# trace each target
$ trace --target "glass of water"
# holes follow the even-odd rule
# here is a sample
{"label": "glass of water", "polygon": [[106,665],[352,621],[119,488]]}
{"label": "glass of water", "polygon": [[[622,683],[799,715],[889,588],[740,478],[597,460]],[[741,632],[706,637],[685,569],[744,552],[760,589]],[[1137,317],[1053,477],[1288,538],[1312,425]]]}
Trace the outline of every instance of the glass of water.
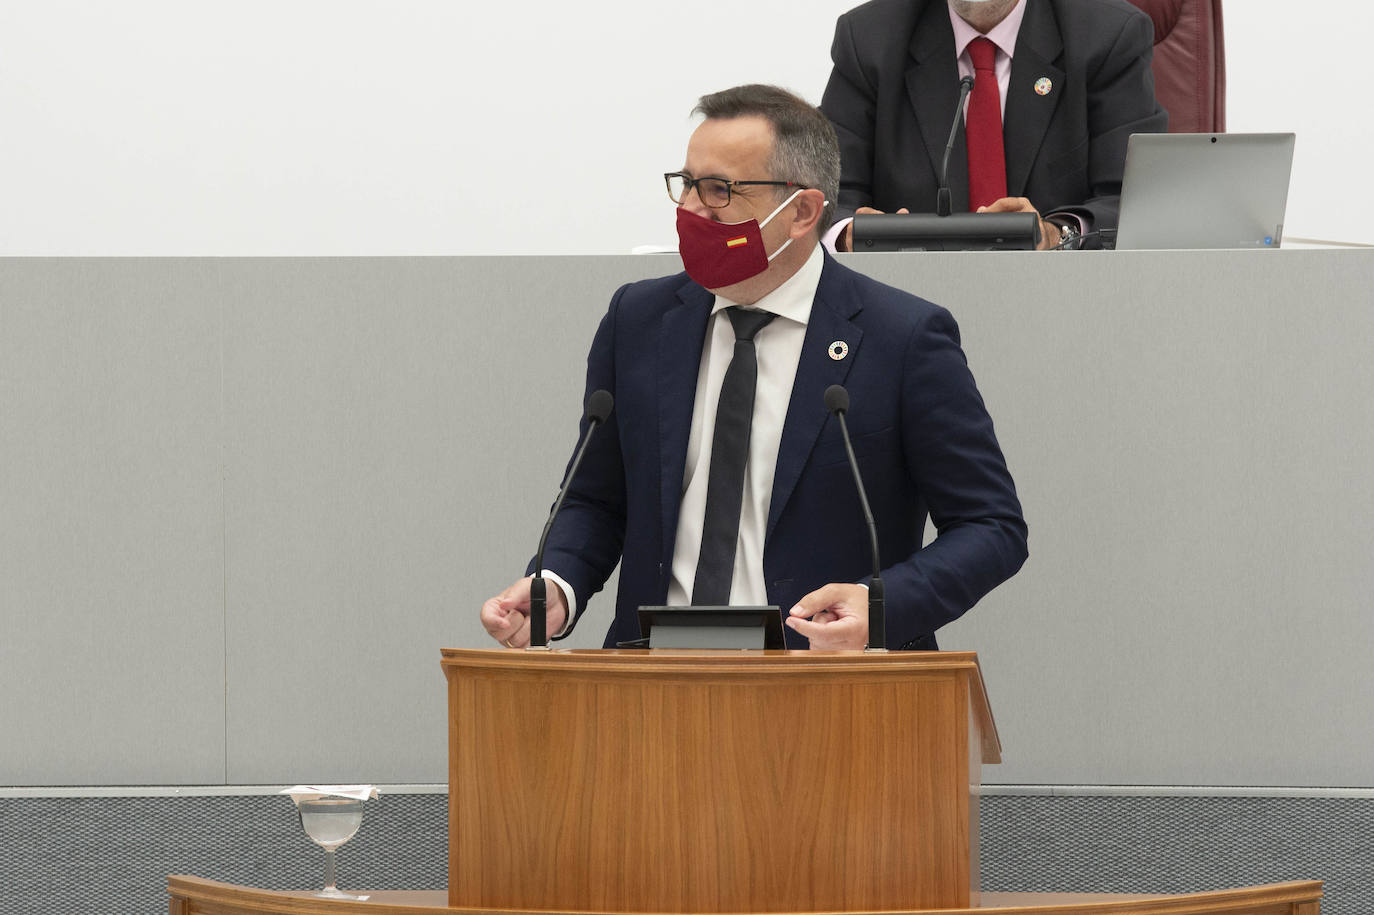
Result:
{"label": "glass of water", "polygon": [[357,799],[340,797],[320,797],[315,799],[298,801],[297,809],[302,827],[308,836],[324,849],[326,857],[324,889],[314,895],[321,897],[341,899],[354,899],[365,898],[342,892],[336,887],[336,868],[335,853],[338,847],[353,837],[360,825],[363,813],[363,802]]}

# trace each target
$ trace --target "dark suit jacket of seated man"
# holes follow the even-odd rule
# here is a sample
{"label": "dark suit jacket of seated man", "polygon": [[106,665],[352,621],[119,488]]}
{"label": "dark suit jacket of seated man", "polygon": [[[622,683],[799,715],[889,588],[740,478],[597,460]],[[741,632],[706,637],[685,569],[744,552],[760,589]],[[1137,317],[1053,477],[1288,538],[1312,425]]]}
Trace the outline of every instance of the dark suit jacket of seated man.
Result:
{"label": "dark suit jacket of seated man", "polygon": [[[1127,140],[1131,133],[1165,131],[1168,117],[1155,98],[1152,72],[1153,24],[1147,15],[1124,0],[1022,0],[1026,5],[1013,56],[1003,122],[1008,196],[1028,198],[1041,215],[1067,213],[1082,219],[1084,232],[1116,227]],[[836,128],[843,158],[839,216],[844,217],[864,205],[884,211],[934,212],[941,165],[959,94],[959,75],[954,50],[954,34],[946,0],[872,0],[839,17],[832,47],[833,69],[820,106]],[[961,128],[950,161],[949,175],[954,213],[969,209],[967,152]]]}
{"label": "dark suit jacket of seated man", "polygon": [[[756,482],[744,491],[770,494],[748,523],[761,534],[756,576],[752,544],[735,555],[736,582],[765,592],[729,602],[776,604],[788,614],[787,646],[862,648],[868,635],[865,580],[872,570],[870,543],[838,422],[825,408],[827,387],[843,383],[852,398],[847,420],[876,521],[887,604],[886,643],[893,648],[935,648],[934,633],[1018,570],[1027,556],[1027,527],[992,424],[960,345],[959,329],[948,310],[847,269],[818,247],[841,171],[833,131],[818,109],[776,87],[749,86],[702,98],[706,119],[692,135],[682,173],[702,180],[739,182],[726,202],[703,203],[701,191],[679,192],[679,229],[686,272],[625,285],[614,294],[587,356],[586,393],[605,389],[614,395],[614,411],[592,438],[547,541],[543,567],[569,585],[571,595],[550,578],[549,633],[565,632],[569,611],[576,622],[619,563],[619,594],[605,646],[640,638],[637,609],[694,590],[689,560],[695,512],[688,496],[709,474],[701,459],[689,474],[694,444],[709,441],[710,428],[693,429],[700,383],[704,418],[712,387],[706,354],[718,369],[737,345],[725,307],[730,303],[783,312],[756,336],[762,380],[767,352],[782,387],[758,392],[772,421],[760,426],[760,400],[755,401],[753,446],[777,441],[777,459],[748,471]],[[482,606],[482,623],[496,641],[515,649],[529,643],[529,573]],[[760,251],[742,279],[725,279],[683,232],[684,222],[725,241],[725,252]],[[756,106],[784,109],[785,125],[810,139],[785,147]],[[759,220],[758,238],[741,247],[735,237]],[[939,536],[922,546],[927,516],[933,520]],[[774,349],[783,339],[797,341],[797,356]],[[788,159],[794,154],[817,160],[814,167]]]}

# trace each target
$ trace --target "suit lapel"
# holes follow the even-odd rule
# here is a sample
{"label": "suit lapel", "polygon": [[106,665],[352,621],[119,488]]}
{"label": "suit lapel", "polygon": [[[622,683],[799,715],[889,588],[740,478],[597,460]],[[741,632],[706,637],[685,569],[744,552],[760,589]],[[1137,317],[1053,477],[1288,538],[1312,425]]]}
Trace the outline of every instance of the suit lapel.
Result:
{"label": "suit lapel", "polygon": [[[958,98],[959,80],[957,62],[951,53],[954,41],[948,10],[943,0],[927,2],[913,35],[908,66],[905,76],[908,96],[925,145],[932,173],[938,186],[945,149]],[[951,158],[949,175],[954,211],[967,210],[967,166],[963,133],[959,131]],[[907,203],[915,213],[934,209],[934,198],[928,201],[911,201]]]}
{"label": "suit lapel", "polygon": [[[1056,63],[1062,56],[1062,40],[1051,3],[1028,0],[1013,59],[1004,120],[1004,143],[1007,166],[1008,193],[1012,196],[1024,196],[1031,168],[1044,139],[1063,91],[1065,73]],[[1042,95],[1035,91],[1036,83],[1043,78],[1050,80],[1049,91]]]}
{"label": "suit lapel", "polygon": [[706,325],[715,298],[710,292],[690,281],[678,290],[679,304],[665,312],[660,323],[657,345],[658,412],[660,457],[660,510],[664,563],[671,562],[682,496],[684,474],[696,388]]}
{"label": "suit lapel", "polygon": [[[828,415],[824,405],[824,392],[830,385],[843,383],[858,354],[864,333],[849,320],[862,309],[845,291],[846,279],[833,259],[826,254],[825,264],[809,318],[779,447],[764,543],[771,539],[776,524],[796,485]],[[830,355],[831,344],[844,343],[848,350],[844,358],[834,360]]]}

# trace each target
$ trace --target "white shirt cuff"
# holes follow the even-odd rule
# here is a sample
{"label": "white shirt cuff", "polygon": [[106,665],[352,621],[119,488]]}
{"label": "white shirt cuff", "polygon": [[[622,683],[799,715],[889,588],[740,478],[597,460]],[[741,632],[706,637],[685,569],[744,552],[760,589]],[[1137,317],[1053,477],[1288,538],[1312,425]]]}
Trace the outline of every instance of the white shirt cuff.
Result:
{"label": "white shirt cuff", "polygon": [[558,632],[552,634],[551,638],[561,638],[571,630],[575,615],[575,610],[578,605],[575,590],[558,574],[547,569],[541,570],[541,576],[559,587],[563,594],[568,609],[564,624]]}

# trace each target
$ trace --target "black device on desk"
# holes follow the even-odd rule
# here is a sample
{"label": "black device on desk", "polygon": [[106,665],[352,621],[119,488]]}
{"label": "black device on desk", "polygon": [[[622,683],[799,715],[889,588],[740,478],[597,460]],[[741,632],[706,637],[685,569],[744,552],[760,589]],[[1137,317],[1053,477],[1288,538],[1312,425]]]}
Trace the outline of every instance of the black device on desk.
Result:
{"label": "black device on desk", "polygon": [[974,85],[975,79],[972,75],[963,77],[942,161],[935,214],[867,214],[855,216],[852,224],[851,251],[874,251],[1034,250],[1041,239],[1039,219],[1035,213],[952,213],[952,196],[948,181],[949,161],[963,116],[964,104]]}
{"label": "black device on desk", "polygon": [[1020,250],[1034,250],[1040,241],[1040,225],[1036,213],[964,213],[941,216],[933,214],[867,214],[854,216],[851,249],[855,252],[909,251]]}
{"label": "black device on desk", "polygon": [[642,647],[657,648],[711,649],[783,649],[782,610],[776,606],[641,606],[638,611],[642,639],[616,644],[621,648]]}

